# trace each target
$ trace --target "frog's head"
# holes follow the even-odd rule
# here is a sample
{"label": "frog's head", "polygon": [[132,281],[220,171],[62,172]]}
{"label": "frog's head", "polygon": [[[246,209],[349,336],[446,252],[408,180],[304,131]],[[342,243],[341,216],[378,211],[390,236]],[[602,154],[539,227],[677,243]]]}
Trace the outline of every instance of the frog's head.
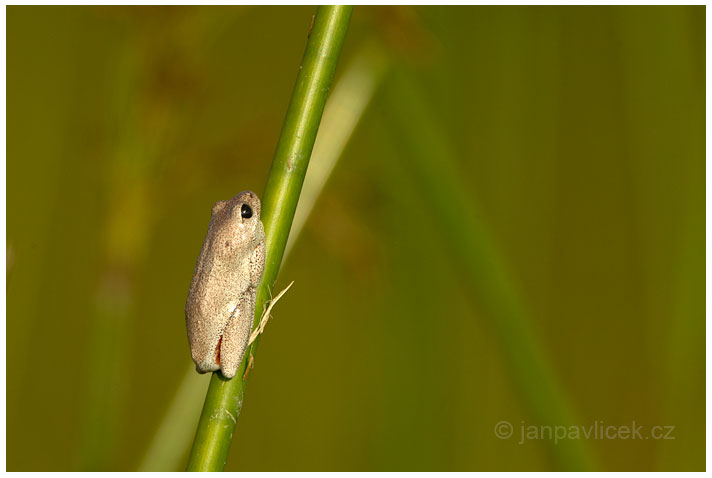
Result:
{"label": "frog's head", "polygon": [[245,256],[245,252],[253,249],[264,237],[264,229],[260,220],[261,202],[257,195],[251,191],[244,191],[239,193],[231,199],[226,201],[221,201],[215,204],[212,211],[212,219],[215,229],[215,240],[219,241],[217,249],[221,251],[227,256],[231,256],[238,260],[242,260]]}

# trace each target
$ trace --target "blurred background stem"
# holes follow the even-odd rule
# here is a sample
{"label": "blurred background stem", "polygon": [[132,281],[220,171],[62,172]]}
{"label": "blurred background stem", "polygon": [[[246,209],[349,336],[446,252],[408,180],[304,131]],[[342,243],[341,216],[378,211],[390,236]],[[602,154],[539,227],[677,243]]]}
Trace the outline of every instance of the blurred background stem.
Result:
{"label": "blurred background stem", "polygon": [[[450,244],[449,251],[468,288],[474,292],[474,300],[488,320],[519,396],[526,410],[537,423],[570,426],[580,423],[535,332],[530,324],[510,272],[488,229],[487,224],[475,199],[459,180],[455,153],[433,110],[429,107],[412,74],[401,68],[395,70],[384,90],[387,112],[397,140],[407,161],[403,169],[423,198],[427,198],[422,206],[429,207],[434,229],[441,232],[443,244]],[[551,453],[559,468],[565,470],[589,470],[595,467],[593,456],[584,440],[567,440],[556,443],[549,441]]]}
{"label": "blurred background stem", "polygon": [[[351,6],[321,6],[317,10],[312,23],[303,59],[283,126],[262,200],[262,221],[265,227],[266,239],[266,257],[263,275],[258,291],[256,309],[256,322],[272,291],[280,266],[327,96],[346,33],[352,10]],[[226,462],[234,430],[243,402],[245,381],[244,376],[245,368],[256,348],[257,340],[247,351],[234,379],[225,381],[218,372],[212,376],[187,467],[188,471],[221,471]]]}

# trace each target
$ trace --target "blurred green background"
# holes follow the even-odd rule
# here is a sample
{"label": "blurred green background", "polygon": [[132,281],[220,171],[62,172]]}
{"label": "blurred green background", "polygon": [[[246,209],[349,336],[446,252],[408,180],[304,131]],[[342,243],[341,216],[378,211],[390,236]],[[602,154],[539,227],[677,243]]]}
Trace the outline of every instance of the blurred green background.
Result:
{"label": "blurred green background", "polygon": [[[261,343],[234,438],[227,470],[551,470],[591,466],[605,470],[703,470],[705,466],[705,7],[356,7],[333,88],[366,107],[355,129],[336,111],[324,125],[353,135],[282,266],[277,288],[296,282],[276,308]],[[213,204],[247,188],[262,193],[305,43],[313,7],[7,7],[7,470],[183,469],[209,377],[192,373],[182,309]],[[568,426],[641,426],[638,439],[521,439],[521,427],[557,426],[561,416]],[[512,438],[497,438],[494,427],[503,420],[513,425]],[[666,440],[649,437],[653,426],[674,427]],[[356,71],[358,81],[342,82],[347,71]]]}

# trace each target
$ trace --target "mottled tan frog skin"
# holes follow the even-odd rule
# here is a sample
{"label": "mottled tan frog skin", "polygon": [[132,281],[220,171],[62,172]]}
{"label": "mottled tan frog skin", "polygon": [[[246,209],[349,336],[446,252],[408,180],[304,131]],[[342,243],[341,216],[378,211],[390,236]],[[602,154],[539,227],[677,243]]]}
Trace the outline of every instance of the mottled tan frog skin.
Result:
{"label": "mottled tan frog skin", "polygon": [[192,357],[198,372],[203,373],[219,370],[226,379],[234,376],[246,349],[253,322],[257,287],[263,271],[265,255],[265,238],[263,225],[260,220],[261,204],[256,194],[250,191],[244,191],[227,201],[220,201],[214,205],[208,229],[194,273],[185,309],[187,328]]}

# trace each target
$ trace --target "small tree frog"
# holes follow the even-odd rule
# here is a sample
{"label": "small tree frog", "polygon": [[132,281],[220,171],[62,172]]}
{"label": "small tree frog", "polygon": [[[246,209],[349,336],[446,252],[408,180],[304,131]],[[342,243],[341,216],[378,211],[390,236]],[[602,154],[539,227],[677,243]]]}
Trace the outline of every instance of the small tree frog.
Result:
{"label": "small tree frog", "polygon": [[203,373],[219,370],[225,378],[233,378],[244,355],[253,324],[257,287],[263,272],[265,257],[265,237],[263,225],[260,220],[261,204],[256,194],[250,191],[242,191],[230,200],[217,202],[212,209],[212,215],[194,273],[185,308],[187,329],[192,358],[198,372]]}

